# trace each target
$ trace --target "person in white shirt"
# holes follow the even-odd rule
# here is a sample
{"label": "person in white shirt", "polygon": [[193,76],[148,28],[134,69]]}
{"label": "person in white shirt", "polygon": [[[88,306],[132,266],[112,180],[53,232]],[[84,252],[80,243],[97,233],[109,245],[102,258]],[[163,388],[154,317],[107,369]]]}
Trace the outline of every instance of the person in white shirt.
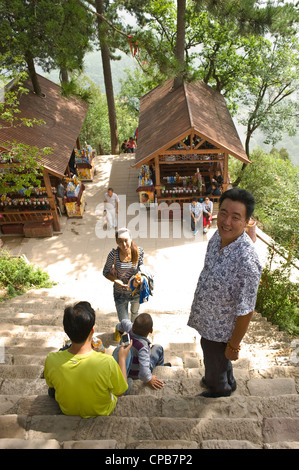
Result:
{"label": "person in white shirt", "polygon": [[118,227],[117,226],[117,216],[119,208],[119,200],[118,195],[114,192],[113,188],[109,187],[107,192],[104,197],[104,210],[106,211],[107,223],[107,228],[109,229]]}

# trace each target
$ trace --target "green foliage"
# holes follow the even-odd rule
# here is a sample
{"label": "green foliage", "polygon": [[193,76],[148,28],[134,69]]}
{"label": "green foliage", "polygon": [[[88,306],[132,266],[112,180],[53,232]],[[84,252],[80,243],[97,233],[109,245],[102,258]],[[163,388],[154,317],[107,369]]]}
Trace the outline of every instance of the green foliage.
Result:
{"label": "green foliage", "polygon": [[9,251],[2,251],[0,254],[0,301],[22,294],[31,288],[45,288],[52,287],[53,283],[51,282],[48,274],[40,269],[40,268],[26,262],[24,258],[20,257],[11,257]]}
{"label": "green foliage", "polygon": [[259,312],[274,324],[278,325],[281,329],[292,335],[299,335],[299,284],[290,281],[290,266],[286,265],[280,267],[273,270],[271,270],[271,265],[267,265],[263,270],[260,284],[257,295],[256,310]]}
{"label": "green foliage", "polygon": [[[100,88],[95,84],[85,77],[79,80],[79,82],[81,87],[85,87],[91,97],[91,102],[83,125],[81,130],[80,139],[83,143],[85,141],[93,147],[98,149],[100,144],[106,154],[109,154],[111,149],[110,138],[110,132],[108,116],[108,110],[106,98],[101,92]],[[124,98],[118,98],[115,103],[118,123],[118,129],[119,143],[133,135],[138,124],[138,114],[134,113]]]}
{"label": "green foliage", "polygon": [[[1,163],[6,163],[8,168],[1,169],[0,174],[0,194],[5,194],[11,191],[18,191],[25,188],[25,192],[31,186],[40,186],[41,168],[40,158],[44,155],[50,154],[52,150],[48,147],[39,150],[36,146],[32,147],[16,141],[11,142],[7,141],[5,144],[6,151],[1,152]],[[8,86],[5,90],[3,103],[0,102],[0,128],[8,128],[12,127],[16,128],[24,126],[29,127],[46,124],[43,120],[39,120],[35,118],[25,118],[19,117],[20,112],[19,107],[20,96],[28,93],[28,89],[23,86],[23,82],[28,76],[26,72],[19,71],[18,69],[23,63],[22,57],[14,57],[10,52],[4,55],[0,54],[0,79],[5,83],[13,79],[14,86],[10,88]],[[10,61],[10,69],[5,71],[5,62]],[[11,162],[14,166],[10,166]]]}
{"label": "green foliage", "polygon": [[57,3],[50,0],[27,1],[21,0],[1,0],[0,5],[1,22],[0,37],[0,51],[4,53],[10,51],[28,58],[29,56],[36,60],[47,71],[55,67],[68,70],[81,69],[84,55],[89,46],[89,42],[93,34],[92,22],[94,16],[84,8],[78,0],[61,0]]}
{"label": "green foliage", "polygon": [[256,202],[255,216],[261,223],[265,232],[272,237],[278,243],[287,250],[290,255],[299,258],[299,208],[298,204],[299,196],[299,168],[292,165],[290,161],[280,158],[276,155],[267,154],[260,149],[256,149],[251,156],[253,163],[249,165],[242,172],[240,163],[234,159],[230,158],[229,163],[229,169],[231,177],[233,181],[242,173],[242,178],[239,186],[247,189],[252,192],[255,198]]}
{"label": "green foliage", "polygon": [[92,94],[90,89],[80,83],[78,79],[78,75],[74,74],[68,82],[65,82],[61,84],[62,89],[61,92],[63,96],[68,97],[74,96],[78,97],[84,101],[89,102],[92,100]]}
{"label": "green foliage", "polygon": [[41,150],[36,147],[32,147],[21,143],[13,142],[7,142],[7,144],[10,148],[10,150],[1,154],[1,159],[3,163],[17,162],[14,166],[4,170],[1,174],[0,185],[0,194],[6,194],[12,191],[24,190],[25,194],[29,195],[31,191],[29,188],[33,186],[40,186],[41,183],[42,167],[40,160],[41,156],[51,153],[51,149],[47,147]]}

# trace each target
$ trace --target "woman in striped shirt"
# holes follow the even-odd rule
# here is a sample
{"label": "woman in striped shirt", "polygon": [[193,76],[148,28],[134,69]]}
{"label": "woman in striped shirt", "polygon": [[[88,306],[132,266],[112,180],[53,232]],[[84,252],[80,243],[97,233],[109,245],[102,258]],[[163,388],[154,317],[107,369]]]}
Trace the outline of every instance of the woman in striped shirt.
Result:
{"label": "woman in striped shirt", "polygon": [[[141,270],[139,268],[143,263],[144,252],[141,247],[137,247],[133,241],[130,233],[127,228],[121,228],[116,233],[117,249],[112,249],[108,255],[103,271],[103,274],[106,278],[114,283],[113,291],[115,304],[119,320],[120,321],[126,318],[129,319],[129,303],[130,305],[132,323],[138,314],[139,308],[139,297],[138,293],[133,296],[131,291],[127,289],[130,278]],[[142,282],[136,279],[133,286],[137,287]]]}

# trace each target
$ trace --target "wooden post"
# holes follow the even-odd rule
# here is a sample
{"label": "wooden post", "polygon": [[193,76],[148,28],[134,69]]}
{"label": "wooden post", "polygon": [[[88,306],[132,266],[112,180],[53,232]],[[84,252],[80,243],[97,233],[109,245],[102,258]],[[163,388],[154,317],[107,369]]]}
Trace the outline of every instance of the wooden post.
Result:
{"label": "wooden post", "polygon": [[159,158],[158,154],[155,158],[155,170],[156,186],[155,186],[157,194],[157,198],[159,198],[161,195],[161,188],[160,173]]}
{"label": "wooden post", "polygon": [[228,188],[228,183],[229,185],[228,178],[228,153],[225,152],[224,155],[224,165],[223,182],[223,192],[225,192]]}
{"label": "wooden post", "polygon": [[43,170],[43,177],[50,205],[50,207],[53,212],[53,227],[55,231],[60,231],[60,223],[55,201],[55,198],[52,191],[51,184],[48,172],[44,167]]}

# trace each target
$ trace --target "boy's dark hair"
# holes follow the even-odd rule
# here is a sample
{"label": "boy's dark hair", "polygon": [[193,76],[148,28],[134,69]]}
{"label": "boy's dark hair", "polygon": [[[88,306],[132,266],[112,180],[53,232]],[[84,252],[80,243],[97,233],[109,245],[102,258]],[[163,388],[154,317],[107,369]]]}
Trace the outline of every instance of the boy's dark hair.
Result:
{"label": "boy's dark hair", "polygon": [[63,323],[64,329],[66,333],[69,337],[72,342],[77,343],[81,343],[85,342],[89,335],[91,330],[95,323],[95,311],[91,306],[89,302],[82,301],[76,304],[72,307],[66,307],[64,311]]}
{"label": "boy's dark hair", "polygon": [[150,332],[151,332],[153,325],[153,321],[151,316],[147,313],[140,313],[136,318],[133,324],[132,329],[135,334],[142,336],[147,337]]}
{"label": "boy's dark hair", "polygon": [[255,207],[255,203],[254,196],[248,191],[244,189],[240,188],[233,188],[224,192],[221,196],[219,200],[219,208],[220,208],[223,201],[228,198],[229,199],[240,202],[244,204],[246,208],[246,219],[249,219],[253,213]]}

